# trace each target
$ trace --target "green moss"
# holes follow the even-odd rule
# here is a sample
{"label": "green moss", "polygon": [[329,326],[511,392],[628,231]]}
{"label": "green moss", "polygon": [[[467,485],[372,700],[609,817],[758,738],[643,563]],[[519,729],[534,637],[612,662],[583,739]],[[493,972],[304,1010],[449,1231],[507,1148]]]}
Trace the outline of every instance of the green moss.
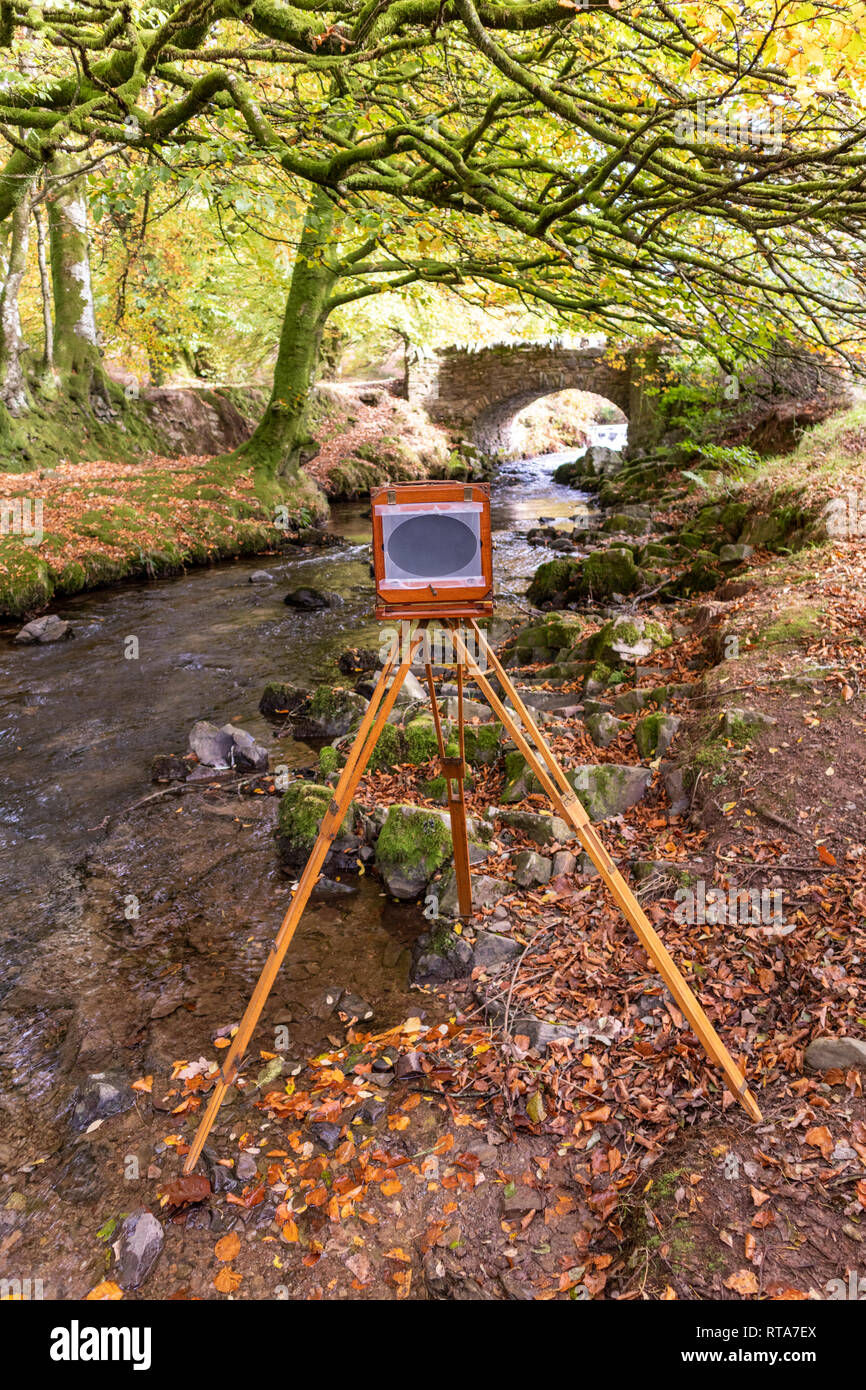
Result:
{"label": "green moss", "polygon": [[635,730],[635,740],[641,759],[647,759],[654,755],[658,742],[660,729],[662,722],[667,716],[659,712],[647,715],[638,721]]}
{"label": "green moss", "polygon": [[451,833],[447,820],[440,815],[418,807],[406,806],[391,806],[376,844],[376,863],[385,870],[418,866],[423,868],[424,876],[428,878],[452,855]]}
{"label": "green moss", "polygon": [[416,766],[425,763],[439,752],[432,716],[426,714],[416,717],[407,724],[404,731],[404,738],[406,750],[406,760]]}
{"label": "green moss", "polygon": [[575,586],[578,597],[609,598],[613,593],[629,594],[637,588],[640,581],[640,574],[631,551],[624,547],[612,547],[588,555],[582,563],[579,577]]}
{"label": "green moss", "polygon": [[332,745],[327,745],[320,750],[319,757],[319,771],[321,776],[326,779],[338,770],[342,760],[341,756],[337,748]]}
{"label": "green moss", "polygon": [[820,635],[821,631],[819,610],[811,607],[802,607],[775,621],[761,630],[758,635],[758,644],[762,646],[775,645],[791,642],[806,643],[816,640]]}
{"label": "green moss", "polygon": [[[291,784],[280,800],[278,823],[278,835],[286,839],[295,850],[309,851],[315,842],[321,822],[333,798],[331,788],[315,783],[299,781]],[[350,835],[353,829],[355,808],[351,805],[340,827],[340,835]]]}
{"label": "green moss", "polygon": [[401,742],[399,732],[394,725],[386,723],[372,751],[368,766],[373,771],[389,770],[399,764],[402,758]]}
{"label": "green moss", "polygon": [[555,559],[542,564],[536,571],[527,594],[530,603],[537,605],[551,601],[556,595],[568,592],[579,573],[579,567],[574,561],[563,559]]}
{"label": "green moss", "polygon": [[473,766],[492,765],[500,754],[503,729],[502,723],[494,722],[475,726],[466,726],[464,740],[466,761]]}

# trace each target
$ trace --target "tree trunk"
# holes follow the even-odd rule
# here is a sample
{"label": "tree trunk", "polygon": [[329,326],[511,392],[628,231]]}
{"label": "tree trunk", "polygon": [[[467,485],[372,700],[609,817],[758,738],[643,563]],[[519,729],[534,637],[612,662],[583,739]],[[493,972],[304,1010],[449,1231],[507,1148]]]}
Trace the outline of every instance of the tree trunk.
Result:
{"label": "tree trunk", "polygon": [[44,345],[41,365],[42,371],[47,378],[54,378],[53,330],[50,275],[48,264],[45,221],[40,206],[34,206],[33,213],[37,234],[37,249],[41,291]]}
{"label": "tree trunk", "polygon": [[97,339],[90,268],[85,176],[75,177],[76,164],[69,156],[57,155],[51,162],[50,175],[56,182],[48,201],[49,247],[54,306],[53,352],[55,365],[67,390],[89,408],[92,394],[100,396],[106,404],[110,403],[109,385],[102,364]]}
{"label": "tree trunk", "polygon": [[335,217],[333,204],[325,191],[319,188],[314,194],[306,214],[293,271],[283,322],[271,396],[262,418],[252,437],[238,452],[252,459],[259,477],[273,481],[296,477],[311,445],[306,422],[309,393],[315,375],[323,330],[330,310],[330,294],[338,276],[330,254]]}
{"label": "tree trunk", "polygon": [[19,307],[19,290],[25,273],[29,241],[30,195],[28,190],[16,206],[12,215],[10,244],[7,273],[0,299],[0,400],[12,415],[19,415],[29,407],[29,395],[20,357],[25,346],[22,338]]}

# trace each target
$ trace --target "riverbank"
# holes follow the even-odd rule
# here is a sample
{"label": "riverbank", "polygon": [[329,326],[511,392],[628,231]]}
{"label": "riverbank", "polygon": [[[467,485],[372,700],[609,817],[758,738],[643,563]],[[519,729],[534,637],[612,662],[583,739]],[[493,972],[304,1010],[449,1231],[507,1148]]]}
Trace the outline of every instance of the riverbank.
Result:
{"label": "riverbank", "polygon": [[[100,830],[103,809],[92,808],[93,848],[55,901],[51,979],[35,952],[4,1003],[12,1097],[28,1098],[5,1122],[4,1275],[27,1269],[56,1297],[466,1299],[826,1297],[858,1262],[866,1203],[862,963],[866,940],[866,859],[863,646],[866,555],[855,538],[791,548],[792,531],[724,557],[766,509],[703,517],[704,491],[675,476],[659,508],[612,497],[605,514],[574,524],[557,495],[558,526],[532,522],[539,562],[568,565],[566,598],[509,624],[502,649],[515,681],[543,713],[544,728],[601,834],[726,1043],[744,1066],[765,1116],[754,1128],[725,1091],[628,930],[484,709],[471,710],[469,809],[476,823],[475,918],[463,931],[449,917],[449,858],[430,831],[434,862],[385,828],[397,805],[414,805],[423,826],[442,815],[428,706],[407,705],[357,794],[355,874],[338,869],[300,930],[256,1037],[245,1084],[219,1118],[201,1188],[177,1187],[182,1159],[295,877],[284,842],[296,829],[273,773],[242,784],[226,773],[148,787]],[[249,723],[265,682],[242,671],[217,613],[210,619],[231,647],[235,678],[217,699],[209,672],[186,715]],[[274,758],[323,799],[342,751],[335,730],[323,755],[287,751],[288,719],[273,720]],[[354,686],[351,662],[310,672],[314,614],[302,653],[277,633],[273,676],[294,685]],[[162,716],[158,732],[139,731],[137,749],[168,753]],[[102,640],[123,667],[117,633],[140,630],[123,615]],[[274,621],[268,606],[244,613],[260,643]],[[135,1264],[129,1249],[145,1209],[148,1260]],[[261,603],[261,591],[238,576],[233,605]],[[632,589],[598,592],[607,568]],[[40,1066],[27,1059],[24,1040],[36,1026]],[[351,725],[363,696],[344,700]],[[697,562],[713,587],[694,587]],[[26,705],[38,710],[37,672]],[[320,699],[313,714],[340,714]],[[417,882],[417,903],[399,896]]]}

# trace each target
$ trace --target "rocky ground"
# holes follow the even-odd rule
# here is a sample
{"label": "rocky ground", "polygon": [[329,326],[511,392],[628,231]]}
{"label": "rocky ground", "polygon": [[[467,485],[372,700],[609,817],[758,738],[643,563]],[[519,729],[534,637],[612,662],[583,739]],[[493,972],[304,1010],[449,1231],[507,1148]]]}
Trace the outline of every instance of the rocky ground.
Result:
{"label": "rocky ground", "polygon": [[[158,763],[152,798],[112,828],[79,885],[96,959],[113,921],[129,952],[109,1033],[97,986],[76,1016],[74,1045],[86,1071],[67,1111],[36,1140],[9,1132],[0,1267],[53,1281],[51,1297],[444,1299],[851,1298],[861,1266],[866,1211],[866,547],[858,538],[827,539],[826,489],[788,478],[798,497],[785,508],[746,488],[704,501],[678,472],[634,471],[603,455],[589,460],[606,509],[602,526],[542,529],[529,618],[513,628],[502,649],[514,677],[607,844],[729,1048],[745,1068],[764,1115],[753,1126],[716,1075],[579,847],[482,703],[469,705],[466,731],[475,911],[471,925],[457,920],[432,716],[423,688],[411,683],[377,749],[263,1019],[244,1082],[222,1115],[194,1181],[180,1178],[182,1159],[370,691],[376,653],[347,653],[333,684],[310,693],[274,683],[262,694],[274,726],[320,744],[319,760],[283,788],[247,747],[248,765],[214,772],[205,759],[235,762],[218,729],[198,729],[198,758]],[[131,861],[166,880],[163,911],[118,927]],[[89,1238],[63,1218],[74,1206],[93,1215]],[[450,738],[454,693],[440,689]],[[863,463],[845,444],[842,475]]]}

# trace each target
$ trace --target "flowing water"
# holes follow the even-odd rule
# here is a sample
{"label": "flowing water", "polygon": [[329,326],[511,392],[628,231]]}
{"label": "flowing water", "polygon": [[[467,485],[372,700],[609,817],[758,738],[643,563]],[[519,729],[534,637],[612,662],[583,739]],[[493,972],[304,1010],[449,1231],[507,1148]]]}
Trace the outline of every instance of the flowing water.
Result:
{"label": "flowing water", "polygon": [[[129,584],[78,596],[53,608],[74,626],[74,640],[45,647],[15,647],[13,625],[0,634],[0,743],[3,783],[0,848],[3,900],[0,945],[1,1165],[64,1151],[70,1085],[85,1072],[113,1066],[137,1074],[207,1050],[212,1031],[238,1016],[285,906],[288,882],[277,870],[272,841],[276,799],[175,793],[135,806],[155,791],[148,778],[154,753],[183,752],[194,720],[235,721],[273,749],[273,761],[300,768],[313,762],[310,747],[274,733],[256,709],[265,681],[278,677],[305,686],[335,681],[336,658],[347,646],[375,646],[367,505],[335,504],[328,527],[342,543],[298,556],[263,556],[193,571],[178,578]],[[419,1006],[407,983],[408,947],[424,924],[416,907],[395,907],[372,879],[362,879],[356,894],[310,907],[275,998],[291,1017],[298,1050],[320,1044],[331,1025],[316,1013],[316,995],[335,983],[365,995],[383,1025]],[[587,508],[582,494],[552,483],[553,468],[579,451],[504,464],[493,487],[494,560],[500,613],[512,613],[543,553],[525,543],[525,531],[542,518],[568,517]],[[335,592],[340,602],[328,610],[302,614],[282,603],[287,589],[304,585]],[[624,426],[600,426],[591,442],[621,447]],[[273,579],[250,584],[251,573],[264,568]],[[137,659],[128,659],[130,636],[137,639]]]}

